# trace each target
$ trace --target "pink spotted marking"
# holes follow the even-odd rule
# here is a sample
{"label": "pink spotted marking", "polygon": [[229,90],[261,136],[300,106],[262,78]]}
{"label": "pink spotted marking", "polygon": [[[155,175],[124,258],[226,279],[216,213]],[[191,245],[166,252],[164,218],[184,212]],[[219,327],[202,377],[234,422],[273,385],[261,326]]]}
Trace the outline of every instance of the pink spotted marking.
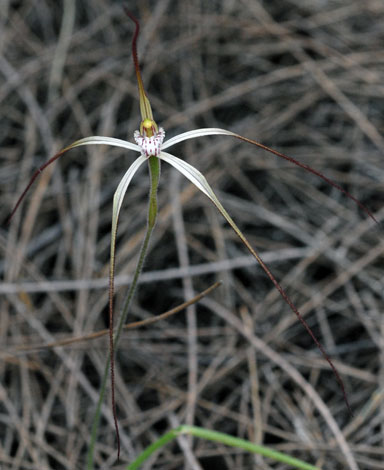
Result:
{"label": "pink spotted marking", "polygon": [[163,128],[159,128],[159,131],[150,137],[145,136],[140,134],[138,130],[134,132],[134,138],[137,144],[141,149],[141,154],[146,157],[155,156],[159,156],[161,152],[161,147],[165,136],[165,132]]}

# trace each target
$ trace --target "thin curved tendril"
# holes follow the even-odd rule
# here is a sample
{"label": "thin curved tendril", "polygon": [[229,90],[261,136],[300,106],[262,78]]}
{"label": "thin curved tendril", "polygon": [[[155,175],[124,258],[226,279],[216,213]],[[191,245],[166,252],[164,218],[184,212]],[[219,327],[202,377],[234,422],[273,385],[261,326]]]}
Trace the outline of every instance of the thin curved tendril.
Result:
{"label": "thin curved tendril", "polygon": [[[115,394],[115,369],[114,346],[114,320],[113,316],[114,308],[114,281],[115,261],[114,257],[110,259],[109,289],[109,335],[110,357],[111,388],[111,393],[112,411],[115,429],[116,438],[117,446],[117,461],[120,457],[120,436],[117,415],[116,409]],[[111,243],[116,243],[112,238]],[[116,228],[117,231],[117,225]]]}
{"label": "thin curved tendril", "polygon": [[374,222],[379,225],[378,221],[369,209],[350,193],[320,172],[294,158],[277,151],[269,147],[254,140],[224,129],[218,128],[203,128],[192,131],[189,131],[178,135],[166,141],[163,146],[163,150],[176,144],[186,140],[199,137],[213,135],[225,135],[232,136],[238,139],[256,146],[277,156],[286,160],[315,175],[342,193],[362,209]]}
{"label": "thin curved tendril", "polygon": [[261,258],[250,245],[248,241],[244,238],[238,234],[238,235],[245,244],[248,249],[256,258],[260,265],[281,295],[284,300],[295,314],[313,340],[323,356],[326,360],[330,366],[341,388],[346,405],[351,416],[353,415],[351,407],[348,400],[347,394],[345,390],[344,384],[335,366],[322,345],[312,331],[307,322],[304,318],[300,313],[288,295],[282,287],[278,282],[272,273]]}
{"label": "thin curved tendril", "polygon": [[10,223],[14,215],[27,193],[36,179],[40,174],[46,168],[60,157],[65,153],[73,147],[71,147],[64,149],[56,154],[50,159],[35,171],[30,180],[28,184],[18,199],[12,211],[9,215],[6,220],[6,224]]}
{"label": "thin curved tendril", "polygon": [[[110,261],[111,264],[109,282],[109,326],[110,348],[110,359],[111,381],[111,388],[112,404],[113,416],[116,434],[118,453],[118,461],[120,456],[120,439],[115,402],[115,388],[114,359],[113,334],[113,308],[114,286],[114,270],[115,260],[113,256]],[[42,172],[45,169],[68,151],[77,145],[72,144],[56,154],[36,170],[32,176],[28,184],[17,201],[12,211],[6,220],[6,223],[10,223],[14,215],[24,198],[36,179]]]}
{"label": "thin curved tendril", "polygon": [[351,415],[353,414],[349,403],[343,382],[336,368],[320,342],[313,333],[306,321],[295,306],[288,295],[276,279],[259,255],[253,248],[231,217],[222,205],[215,194],[204,176],[195,168],[190,165],[186,162],[168,153],[162,152],[160,157],[169,163],[177,169],[188,179],[200,189],[214,204],[230,225],[240,239],[258,262],[262,268],[274,285],[284,300],[295,314],[299,320],[301,322],[332,369],[341,388],[346,405]]}
{"label": "thin curved tendril", "polygon": [[135,144],[118,139],[100,136],[93,136],[78,140],[69,145],[57,153],[35,171],[26,187],[18,199],[13,209],[6,219],[5,223],[6,225],[10,223],[14,215],[31,187],[37,178],[50,164],[54,162],[68,151],[79,146],[88,145],[108,145],[120,147],[136,151],[140,151],[139,147]]}
{"label": "thin curved tendril", "polygon": [[127,15],[135,24],[135,32],[132,41],[132,52],[134,63],[136,75],[138,83],[140,99],[140,106],[142,118],[143,120],[147,118],[153,121],[153,117],[151,108],[150,103],[146,95],[141,75],[137,52],[137,39],[139,35],[140,30],[140,26],[139,22],[129,10],[124,5],[124,10]]}
{"label": "thin curved tendril", "polygon": [[132,41],[132,52],[135,69],[137,77],[138,85],[141,90],[144,91],[144,88],[140,72],[140,68],[137,53],[137,39],[139,35],[140,29],[140,25],[138,21],[127,8],[128,7],[124,6],[124,10],[127,15],[135,24],[135,32]]}
{"label": "thin curved tendril", "polygon": [[116,436],[118,451],[118,461],[120,456],[120,438],[115,400],[115,368],[114,353],[115,349],[114,344],[114,302],[113,304],[114,292],[115,262],[115,254],[117,231],[120,211],[124,197],[131,180],[139,168],[146,159],[145,157],[140,156],[133,162],[121,180],[115,192],[113,200],[113,211],[111,233],[110,258],[109,289],[109,331],[110,353],[111,385],[112,408],[115,427]]}
{"label": "thin curved tendril", "polygon": [[241,140],[252,144],[273,154],[290,162],[319,177],[332,186],[344,194],[353,201],[377,224],[379,224],[378,220],[374,216],[365,205],[364,205],[356,198],[343,188],[320,172],[305,164],[295,159],[264,145],[258,142],[248,138],[241,136],[237,134],[232,134],[237,138]]}

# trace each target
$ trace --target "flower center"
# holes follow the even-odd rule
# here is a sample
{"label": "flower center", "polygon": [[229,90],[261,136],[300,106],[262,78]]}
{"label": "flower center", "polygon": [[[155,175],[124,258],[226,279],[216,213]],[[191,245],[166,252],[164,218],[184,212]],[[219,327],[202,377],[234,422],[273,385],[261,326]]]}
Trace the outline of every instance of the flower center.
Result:
{"label": "flower center", "polygon": [[144,123],[142,134],[138,130],[134,132],[134,138],[137,144],[141,149],[141,154],[146,157],[155,156],[159,156],[161,152],[161,147],[165,136],[165,132],[163,128],[159,128],[157,132],[157,127],[151,126],[150,136],[145,134],[149,133]]}

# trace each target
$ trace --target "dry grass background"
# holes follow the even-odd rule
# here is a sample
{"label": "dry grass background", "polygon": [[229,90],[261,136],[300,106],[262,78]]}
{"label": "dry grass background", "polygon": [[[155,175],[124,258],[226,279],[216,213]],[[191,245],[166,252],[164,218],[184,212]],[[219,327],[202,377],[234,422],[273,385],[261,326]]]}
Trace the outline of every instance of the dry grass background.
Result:
{"label": "dry grass background", "polygon": [[[116,446],[109,398],[105,403],[96,453],[97,469],[121,468],[164,431],[182,423],[193,423],[275,447],[326,469],[383,469],[384,452],[384,324],[383,267],[384,245],[382,233],[352,202],[314,176],[249,145],[227,137],[208,137],[179,145],[174,152],[203,171],[224,204],[288,292],[333,359],[344,381],[354,414],[350,418],[334,375],[294,315],[206,198],[164,164],[159,192],[160,215],[143,276],[129,321],[152,317],[184,301],[220,278],[224,284],[196,306],[169,319],[124,335],[117,356],[116,396],[123,450],[121,464],[115,464]],[[309,0],[133,1],[124,2],[143,24],[138,47],[144,79],[157,121],[170,136],[199,127],[223,127],[255,139],[298,158],[339,182],[383,220],[384,1]],[[45,344],[100,330],[107,326],[107,282],[112,195],[121,176],[135,155],[117,148],[85,147],[71,151],[40,177],[10,226],[0,229],[1,264],[0,469],[83,469],[98,389],[108,350],[107,338],[79,342],[66,347],[44,348]],[[1,213],[3,222],[34,169],[61,147],[87,135],[106,135],[131,140],[140,118],[130,47],[133,27],[117,1],[2,0],[0,4],[0,101]],[[282,469],[287,467],[229,448],[199,440],[179,439],[143,469]],[[119,226],[117,273],[116,315],[125,296],[146,224],[147,171],[143,167],[127,193]]]}

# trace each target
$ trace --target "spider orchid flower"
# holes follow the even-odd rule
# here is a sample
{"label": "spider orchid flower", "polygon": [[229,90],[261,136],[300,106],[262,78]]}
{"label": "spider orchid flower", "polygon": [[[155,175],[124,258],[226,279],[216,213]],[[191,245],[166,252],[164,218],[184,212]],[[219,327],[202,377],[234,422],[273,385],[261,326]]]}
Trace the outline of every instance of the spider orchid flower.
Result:
{"label": "spider orchid flower", "polygon": [[[185,161],[165,151],[174,145],[189,139],[213,135],[229,136],[254,145],[294,164],[319,177],[354,201],[371,219],[378,223],[373,214],[359,201],[341,187],[318,171],[290,157],[253,140],[227,130],[218,128],[203,128],[183,133],[164,141],[165,135],[164,129],[158,126],[154,120],[150,103],[144,89],[137,56],[136,45],[139,32],[139,22],[126,10],[127,15],[135,22],[136,28],[132,43],[132,50],[139,91],[141,118],[140,129],[134,132],[135,143],[110,137],[100,136],[87,137],[76,141],[56,154],[38,169],[33,175],[30,181],[18,200],[8,219],[10,221],[23,199],[35,180],[44,169],[68,151],[80,146],[91,145],[106,145],[119,147],[139,153],[139,155],[123,176],[114,195],[111,234],[110,263],[110,283],[109,300],[111,365],[112,399],[119,453],[119,436],[114,401],[114,372],[113,351],[114,347],[113,328],[113,305],[116,239],[118,222],[124,197],[132,179],[144,162],[148,161],[151,172],[152,184],[155,179],[156,189],[159,176],[160,161],[168,163],[181,173],[203,193],[209,198],[226,220],[249,251],[258,262],[290,308],[294,312],[309,334],[332,369],[341,388],[348,409],[350,409],[342,380],[334,365],[304,319],[279,283],[224,208],[201,172]],[[149,222],[153,227],[158,207],[153,208],[152,215],[150,206],[149,215]]]}

